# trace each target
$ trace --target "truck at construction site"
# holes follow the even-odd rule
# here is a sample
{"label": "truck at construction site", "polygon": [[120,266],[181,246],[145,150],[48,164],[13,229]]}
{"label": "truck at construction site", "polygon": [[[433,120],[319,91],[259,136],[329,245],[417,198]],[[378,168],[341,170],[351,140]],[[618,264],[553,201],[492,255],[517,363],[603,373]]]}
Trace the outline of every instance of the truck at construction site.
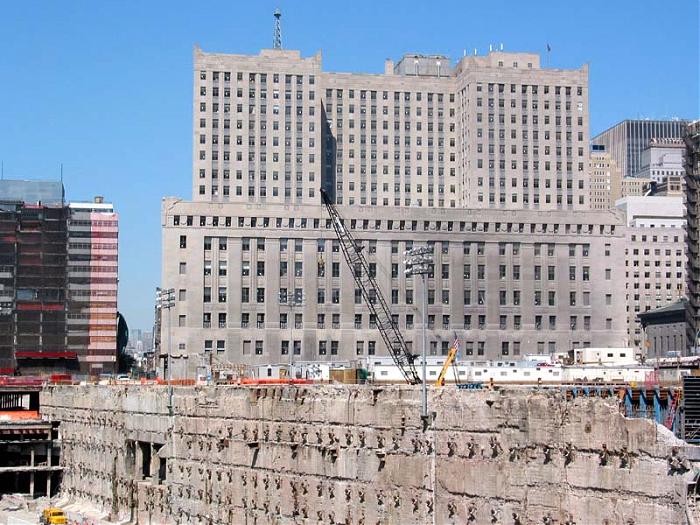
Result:
{"label": "truck at construction site", "polygon": [[41,525],[64,525],[68,523],[67,518],[63,510],[58,508],[50,507],[43,510],[40,520]]}

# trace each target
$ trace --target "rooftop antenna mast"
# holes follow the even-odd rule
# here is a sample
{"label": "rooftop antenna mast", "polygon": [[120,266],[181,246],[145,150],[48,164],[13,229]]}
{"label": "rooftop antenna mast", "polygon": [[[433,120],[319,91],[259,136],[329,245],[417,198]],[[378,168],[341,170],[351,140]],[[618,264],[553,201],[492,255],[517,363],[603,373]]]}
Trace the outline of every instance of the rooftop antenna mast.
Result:
{"label": "rooftop antenna mast", "polygon": [[274,27],[273,46],[274,49],[282,49],[282,44],[281,21],[281,11],[277,8],[274,13],[275,21]]}

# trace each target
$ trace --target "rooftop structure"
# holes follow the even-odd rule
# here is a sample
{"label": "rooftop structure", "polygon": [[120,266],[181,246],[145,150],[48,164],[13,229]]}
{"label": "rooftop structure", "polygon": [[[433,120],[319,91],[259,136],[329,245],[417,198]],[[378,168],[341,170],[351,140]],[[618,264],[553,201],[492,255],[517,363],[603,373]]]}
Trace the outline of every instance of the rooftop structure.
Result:
{"label": "rooftop structure", "polygon": [[682,196],[629,196],[618,200],[615,204],[616,207],[625,213],[627,225],[634,227],[665,227],[682,229],[685,225],[685,209]]}
{"label": "rooftop structure", "polygon": [[686,301],[682,299],[673,303],[638,314],[644,332],[646,344],[646,355],[651,358],[686,355],[686,344],[685,325]]}
{"label": "rooftop structure", "polygon": [[11,202],[20,202],[31,205],[38,204],[42,204],[48,206],[63,206],[65,201],[65,194],[62,182],[56,181],[18,180],[2,179],[0,182],[0,201]]}

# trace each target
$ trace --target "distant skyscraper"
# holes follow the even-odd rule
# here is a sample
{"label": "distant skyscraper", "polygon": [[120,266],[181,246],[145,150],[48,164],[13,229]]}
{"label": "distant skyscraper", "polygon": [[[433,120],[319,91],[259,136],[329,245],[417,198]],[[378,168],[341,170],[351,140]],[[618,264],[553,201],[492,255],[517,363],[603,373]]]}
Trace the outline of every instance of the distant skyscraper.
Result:
{"label": "distant skyscraper", "polygon": [[17,180],[4,179],[0,181],[0,197],[4,202],[13,201],[34,205],[55,206],[60,206],[64,205],[65,195],[63,184],[59,181]]}
{"label": "distant skyscraper", "polygon": [[622,171],[623,177],[637,176],[642,168],[642,152],[649,146],[651,139],[682,139],[687,122],[683,120],[625,120],[594,137],[591,142],[595,145],[603,145]]}

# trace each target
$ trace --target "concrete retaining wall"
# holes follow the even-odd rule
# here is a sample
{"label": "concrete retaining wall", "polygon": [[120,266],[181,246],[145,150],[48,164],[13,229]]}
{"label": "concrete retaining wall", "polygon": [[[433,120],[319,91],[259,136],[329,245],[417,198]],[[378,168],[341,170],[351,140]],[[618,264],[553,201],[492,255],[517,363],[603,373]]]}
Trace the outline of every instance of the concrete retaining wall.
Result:
{"label": "concrete retaining wall", "polygon": [[61,422],[62,462],[65,467],[62,494],[99,505],[116,517],[146,523],[330,523],[347,524],[404,523],[580,523],[683,523],[686,519],[686,487],[693,465],[685,459],[697,454],[652,421],[623,418],[614,400],[582,398],[567,402],[561,394],[511,389],[497,392],[431,388],[430,407],[438,413],[433,429],[423,433],[419,416],[419,388],[351,386],[175,388],[173,415],[169,417],[167,387],[107,386],[50,386],[40,396],[43,416]]}

